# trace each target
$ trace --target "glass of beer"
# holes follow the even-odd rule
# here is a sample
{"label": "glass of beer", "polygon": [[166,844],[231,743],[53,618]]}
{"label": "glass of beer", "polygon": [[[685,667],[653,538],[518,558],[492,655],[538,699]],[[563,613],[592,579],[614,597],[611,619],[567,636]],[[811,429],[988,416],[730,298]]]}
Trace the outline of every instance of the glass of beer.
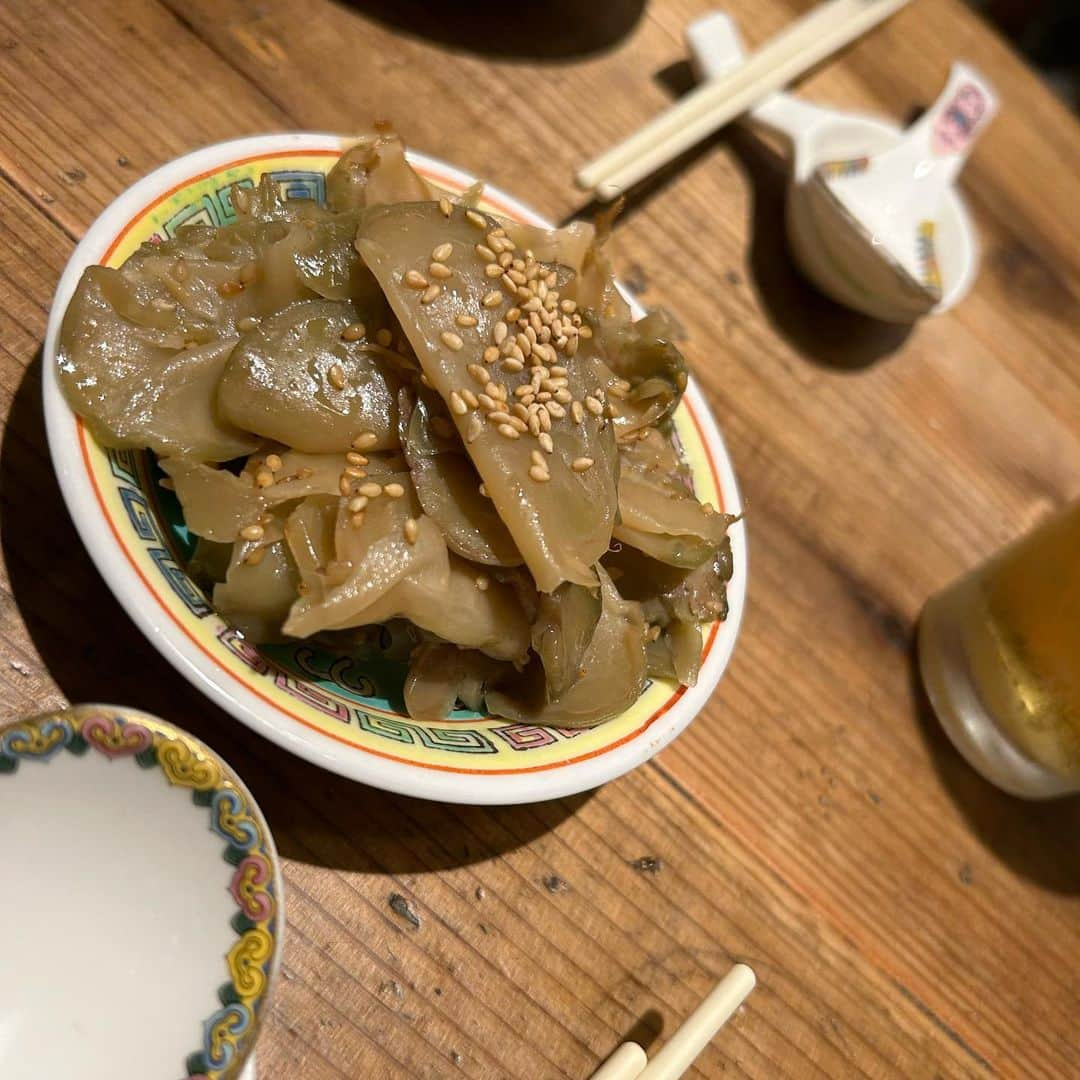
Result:
{"label": "glass of beer", "polygon": [[957,749],[991,782],[1017,796],[1040,799],[1080,792],[1080,504],[1078,500],[929,600],[920,619],[918,650],[922,679],[937,716]]}

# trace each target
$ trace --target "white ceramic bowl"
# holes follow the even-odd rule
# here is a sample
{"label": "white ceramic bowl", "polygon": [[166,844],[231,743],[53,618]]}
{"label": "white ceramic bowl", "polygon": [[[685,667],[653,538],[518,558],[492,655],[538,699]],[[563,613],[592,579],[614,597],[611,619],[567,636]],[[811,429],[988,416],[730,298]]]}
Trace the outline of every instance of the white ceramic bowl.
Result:
{"label": "white ceramic bowl", "polygon": [[236,1080],[249,1060],[280,962],[283,918],[281,875],[272,836],[250,793],[226,763],[195,738],[153,717],[120,706],[80,706],[0,726],[0,819],[6,822],[0,916],[8,930],[0,964],[0,1075],[6,1080],[178,1080]]}
{"label": "white ceramic bowl", "polygon": [[[103,451],[68,407],[54,375],[61,318],[84,267],[97,263],[117,265],[140,243],[193,220],[219,224],[232,218],[229,189],[271,171],[288,196],[320,197],[325,175],[349,140],[319,132],[252,136],[197,150],[163,166],[125,191],[93,224],[71,258],[56,292],[44,349],[44,400],[49,444],[62,491],[77,528],[99,570],[134,622],[185,677],[236,718],[295,754],[342,775],[394,792],[460,803],[521,803],[563,796],[596,787],[650,758],[686,727],[715,690],[734,647],[745,599],[747,561],[745,526],[741,521],[730,530],[735,570],[728,589],[730,612],[725,622],[705,627],[705,653],[698,685],[688,689],[653,680],[634,707],[595,729],[577,731],[533,727],[456,712],[442,724],[420,724],[407,717],[400,702],[401,671],[388,664],[359,666],[349,657],[330,654],[304,643],[256,649],[218,618],[184,572],[184,533],[175,525],[176,512],[155,482],[153,459],[146,453]],[[727,450],[693,379],[674,420],[699,496],[731,513],[741,512],[739,493]],[[475,178],[432,158],[413,153],[409,159],[432,183],[452,193],[466,190]],[[522,204],[490,186],[484,194],[485,208],[541,226],[548,224]]]}

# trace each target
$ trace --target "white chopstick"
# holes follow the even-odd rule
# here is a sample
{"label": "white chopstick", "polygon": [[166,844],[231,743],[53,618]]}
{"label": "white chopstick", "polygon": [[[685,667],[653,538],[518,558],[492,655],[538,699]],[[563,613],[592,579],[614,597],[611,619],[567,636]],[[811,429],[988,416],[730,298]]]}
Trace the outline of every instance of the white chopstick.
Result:
{"label": "white chopstick", "polygon": [[783,87],[905,6],[911,0],[828,0],[795,21],[757,50],[733,73],[701,85],[634,134],[582,168],[575,179],[580,188],[594,190],[599,199],[609,201],[762,100],[768,94]]}
{"label": "white chopstick", "polygon": [[637,1076],[637,1080],[675,1080],[682,1075],[752,991],[757,981],[751,967],[737,963],[683,1024],[677,1030]]}
{"label": "white chopstick", "polygon": [[621,1043],[590,1080],[675,1080],[681,1076],[748,996],[756,984],[756,978],[751,968],[743,964],[736,964],[684,1023],[679,1027],[650,1062],[639,1044],[632,1042]]}

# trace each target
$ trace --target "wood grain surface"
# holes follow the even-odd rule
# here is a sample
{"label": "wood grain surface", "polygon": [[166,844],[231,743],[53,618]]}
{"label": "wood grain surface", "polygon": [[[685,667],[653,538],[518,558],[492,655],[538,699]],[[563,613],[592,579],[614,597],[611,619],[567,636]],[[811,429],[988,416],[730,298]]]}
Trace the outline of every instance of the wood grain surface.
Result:
{"label": "wood grain surface", "polygon": [[[803,84],[808,98],[903,118],[935,96],[953,56],[967,58],[995,83],[1005,103],[962,182],[983,238],[983,269],[974,293],[953,313],[902,331],[865,321],[822,300],[793,271],[782,237],[783,164],[770,149],[742,132],[723,132],[635,194],[617,230],[617,268],[648,304],[663,304],[685,329],[684,349],[722,426],[746,495],[751,549],[749,607],[730,673],[694,726],[650,764],[590,795],[517,809],[465,809],[388,796],[316,770],[257,737],[200,698],[139,635],[95,573],[63,507],[46,449],[40,401],[40,344],[57,275],[88,224],[122,188],[167,158],[226,136],[283,128],[347,130],[390,117],[414,146],[459,163],[561,220],[583,209],[569,182],[575,166],[639,125],[688,84],[680,33],[706,0],[437,4],[411,0],[86,0],[65,4],[9,0],[0,7],[0,485],[0,720],[67,701],[114,700],[145,708],[190,729],[223,753],[254,788],[285,856],[289,923],[283,974],[260,1049],[260,1077],[584,1078],[629,1033],[657,1048],[735,958],[755,967],[760,988],[698,1062],[692,1076],[1074,1077],[1080,1061],[1080,801],[1025,805],[984,784],[952,751],[927,710],[912,669],[912,632],[926,596],[1080,491],[1080,180],[1078,126],[1007,47],[955,0],[922,0]],[[808,5],[805,0],[732,0],[747,41],[759,42]],[[389,906],[394,893],[408,900],[416,925]]]}

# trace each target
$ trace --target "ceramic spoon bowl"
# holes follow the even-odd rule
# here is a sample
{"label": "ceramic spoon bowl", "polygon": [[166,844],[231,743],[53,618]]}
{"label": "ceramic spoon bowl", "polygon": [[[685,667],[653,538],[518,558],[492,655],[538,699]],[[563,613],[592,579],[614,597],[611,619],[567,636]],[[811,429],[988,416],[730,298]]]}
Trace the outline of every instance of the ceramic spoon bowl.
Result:
{"label": "ceramic spoon bowl", "polygon": [[[935,250],[940,281],[940,300],[903,287],[887,263],[867,253],[863,235],[814,182],[819,167],[844,161],[852,172],[857,172],[868,160],[900,144],[904,133],[898,126],[880,118],[811,105],[787,93],[775,93],[764,100],[743,119],[748,124],[777,136],[784,142],[791,160],[785,222],[792,253],[801,270],[821,291],[843,305],[888,322],[909,322],[923,314],[944,312],[956,304],[970,289],[978,266],[978,251],[974,228],[961,198],[952,186],[943,193],[938,209]],[[691,24],[686,31],[687,44],[699,78],[716,78],[743,61],[743,48],[733,20],[716,11]]]}

